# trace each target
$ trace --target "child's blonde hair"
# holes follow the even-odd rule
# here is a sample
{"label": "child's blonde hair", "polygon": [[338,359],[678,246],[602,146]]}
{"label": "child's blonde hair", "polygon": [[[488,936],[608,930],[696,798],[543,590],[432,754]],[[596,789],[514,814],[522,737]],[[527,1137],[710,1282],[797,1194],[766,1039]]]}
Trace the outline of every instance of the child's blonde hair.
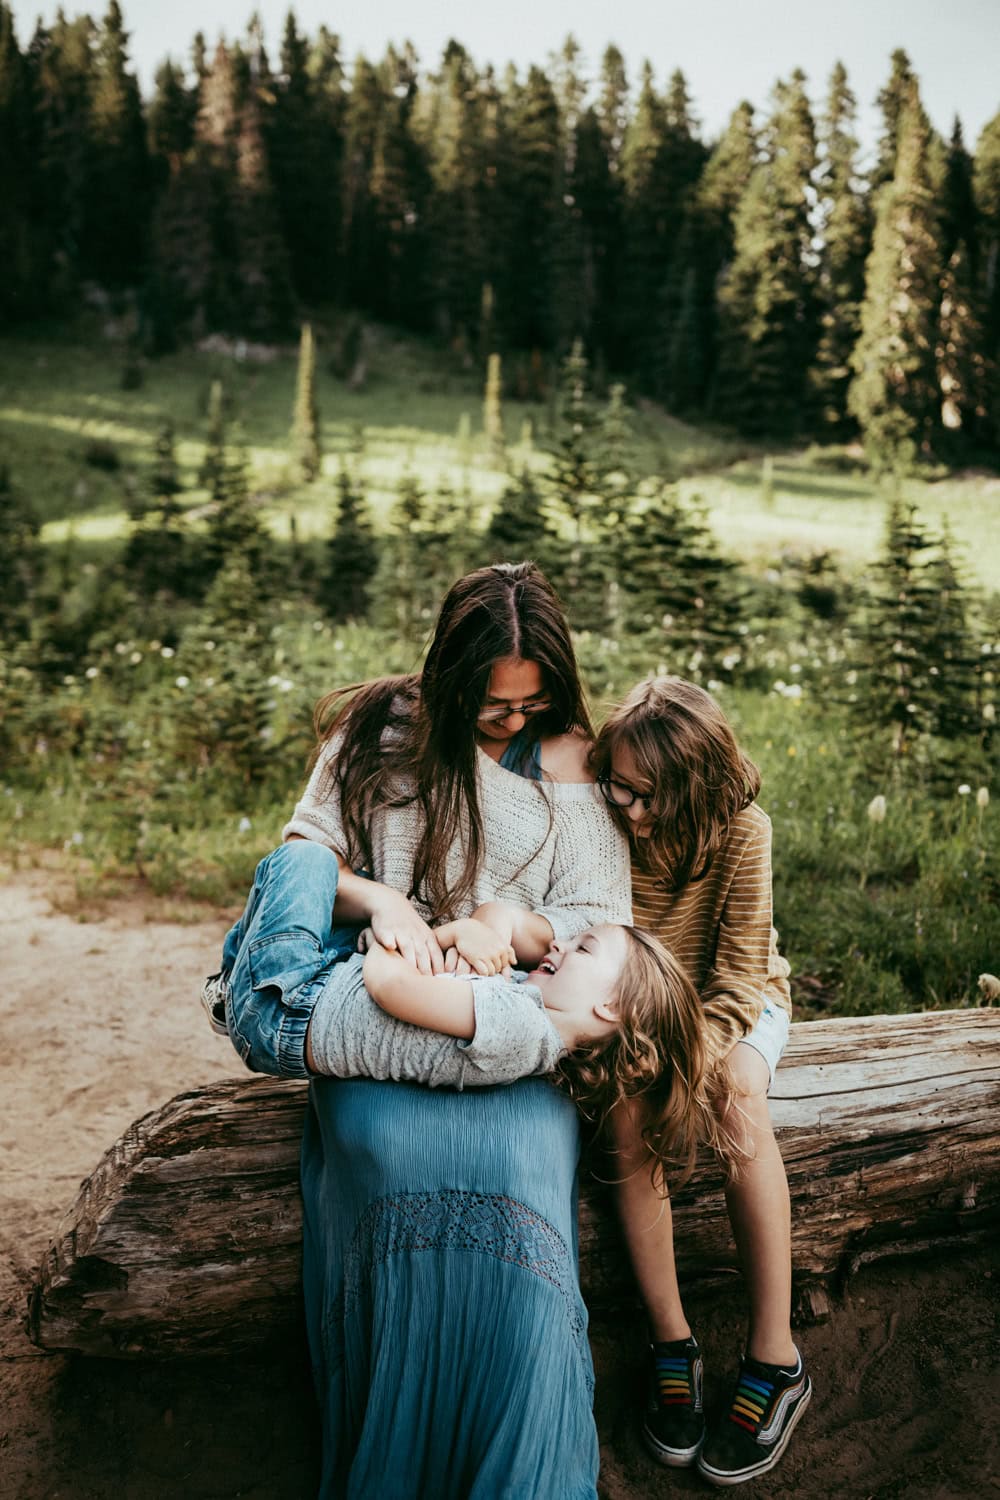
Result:
{"label": "child's blonde hair", "polygon": [[651,1170],[675,1174],[674,1185],[686,1180],[693,1169],[699,1143],[708,1143],[729,1167],[735,1167],[741,1151],[720,1126],[709,1097],[716,1087],[711,1071],[706,1024],[700,1000],[684,969],[654,935],[639,927],[626,927],[627,955],[614,993],[620,1023],[611,1035],[586,1044],[561,1060],[556,1077],[586,1116],[599,1128],[605,1125],[615,1107],[633,1100],[641,1101],[644,1121],[642,1136],[651,1154]]}
{"label": "child's blonde hair", "polygon": [[[760,789],[760,771],[740,748],[728,720],[714,699],[697,685],[672,675],[639,682],[610,714],[599,732],[591,760],[599,781],[610,777],[616,752],[626,748],[651,792],[651,828],[648,838],[630,840],[636,865],[675,892],[706,874],[726,838],[733,818],[754,801]],[[619,822],[627,834],[631,827],[622,810],[618,810]]]}

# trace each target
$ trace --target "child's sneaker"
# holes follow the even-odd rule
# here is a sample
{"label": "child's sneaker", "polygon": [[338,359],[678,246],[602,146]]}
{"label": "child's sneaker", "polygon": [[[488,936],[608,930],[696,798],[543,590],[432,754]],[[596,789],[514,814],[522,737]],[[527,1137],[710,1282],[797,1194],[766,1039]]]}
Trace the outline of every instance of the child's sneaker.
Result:
{"label": "child's sneaker", "polygon": [[688,1467],[694,1464],[705,1435],[702,1395],[703,1364],[697,1340],[691,1336],[685,1339],[651,1344],[652,1370],[649,1397],[643,1425],[643,1437],[650,1452],[662,1464],[672,1467]]}
{"label": "child's sneaker", "polygon": [[711,1483],[718,1486],[737,1485],[765,1473],[778,1463],[788,1444],[794,1429],[810,1400],[812,1387],[800,1354],[796,1366],[791,1368],[763,1363],[743,1356],[729,1411],[712,1429],[698,1459],[698,1471]]}
{"label": "child's sneaker", "polygon": [[229,1034],[225,1016],[226,1001],[230,990],[228,975],[220,972],[209,976],[203,985],[200,997],[212,1030],[217,1034],[228,1038]]}

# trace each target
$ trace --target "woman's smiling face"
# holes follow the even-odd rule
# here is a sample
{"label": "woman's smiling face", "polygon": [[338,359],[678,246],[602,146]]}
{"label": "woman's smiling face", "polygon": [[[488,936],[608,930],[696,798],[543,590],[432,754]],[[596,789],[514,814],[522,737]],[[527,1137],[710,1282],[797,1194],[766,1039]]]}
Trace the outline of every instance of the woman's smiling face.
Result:
{"label": "woman's smiling face", "polygon": [[525,726],[534,713],[550,705],[542,670],[538,663],[510,656],[494,663],[481,713],[477,721],[477,736],[483,748],[490,746],[502,750]]}

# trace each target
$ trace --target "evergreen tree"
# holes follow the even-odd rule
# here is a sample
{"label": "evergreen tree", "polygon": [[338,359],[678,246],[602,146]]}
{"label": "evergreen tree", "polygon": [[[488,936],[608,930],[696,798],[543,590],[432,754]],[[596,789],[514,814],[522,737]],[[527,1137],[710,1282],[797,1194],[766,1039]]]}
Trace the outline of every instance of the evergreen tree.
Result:
{"label": "evergreen tree", "polygon": [[37,286],[38,274],[31,265],[36,247],[32,217],[33,199],[32,184],[34,146],[29,72],[17,42],[12,11],[0,1],[0,140],[4,144],[0,154],[0,265],[5,268],[0,280],[0,321],[12,320],[36,310],[45,293]]}
{"label": "evergreen tree", "polygon": [[489,235],[491,184],[495,184],[496,165],[488,161],[488,94],[466,50],[453,40],[446,48],[439,72],[431,77],[413,124],[427,157],[430,185],[427,209],[429,238],[434,247],[429,279],[433,323],[445,338],[471,344],[482,310],[484,285],[492,286]]}
{"label": "evergreen tree", "polygon": [[318,477],[322,464],[319,421],[315,389],[315,345],[311,323],[304,323],[301,330],[292,436],[292,449],[303,482],[310,483]]}
{"label": "evergreen tree", "polygon": [[270,634],[269,608],[261,600],[259,583],[247,553],[236,549],[227,556],[207,595],[203,610],[184,636],[176,663],[187,683],[180,686],[172,718],[175,758],[195,772],[224,786],[233,781],[257,788],[275,753],[270,738],[271,694],[265,664]]}
{"label": "evergreen tree", "polygon": [[90,155],[80,252],[83,269],[97,280],[117,286],[136,283],[145,257],[149,176],[146,131],[137,79],[129,70],[126,33],[118,0],[111,0],[97,42],[90,106]]}
{"label": "evergreen tree", "polygon": [[154,81],[154,95],[148,109],[148,131],[151,153],[158,166],[158,186],[161,191],[171,172],[178,170],[194,142],[194,128],[197,111],[197,95],[186,87],[183,71],[168,57],[157,70]]}
{"label": "evergreen tree", "polygon": [[[973,182],[977,216],[979,248],[979,274],[977,290],[982,304],[984,356],[991,385],[996,390],[997,372],[1000,367],[1000,110],[984,128],[977,143],[973,171]],[[1000,432],[1000,403],[995,395],[991,404],[990,419],[994,433]]]}
{"label": "evergreen tree", "polygon": [[38,257],[46,298],[54,310],[73,305],[81,270],[80,253],[88,206],[88,178],[91,161],[91,97],[94,85],[96,27],[86,14],[69,22],[60,10],[51,28],[37,27],[26,58],[35,111],[33,141],[35,155],[33,216],[38,232]]}
{"label": "evergreen tree", "polygon": [[246,455],[241,441],[224,445],[221,465],[212,476],[211,495],[213,508],[210,514],[205,551],[206,565],[213,578],[228,560],[238,554],[244,558],[259,587],[263,579],[267,550],[267,535],[253,507],[250,492]]}
{"label": "evergreen tree", "polygon": [[413,476],[405,472],[397,487],[397,497],[390,515],[390,534],[383,542],[378,569],[372,585],[373,617],[376,624],[395,631],[400,640],[416,645],[431,617],[434,595],[433,571],[437,540],[428,511],[426,496]]}
{"label": "evergreen tree", "polygon": [[823,429],[832,436],[845,436],[850,429],[847,407],[847,392],[851,376],[850,359],[860,331],[860,310],[864,289],[865,263],[870,246],[871,226],[867,203],[860,189],[856,164],[858,145],[855,135],[856,101],[849,88],[845,68],[838,61],[831,75],[827,103],[820,130],[821,164],[818,175],[822,244],[817,284],[820,336],[813,376],[813,398]]}
{"label": "evergreen tree", "polygon": [[733,256],[734,214],[760,156],[751,105],[743,103],[735,110],[720,141],[709,156],[703,172],[692,193],[675,256],[669,305],[673,310],[672,326],[663,328],[659,350],[663,391],[672,408],[680,412],[701,410],[706,405],[713,381],[718,345],[716,292]]}
{"label": "evergreen tree", "polygon": [[977,442],[988,443],[995,426],[995,412],[990,409],[991,384],[985,350],[985,337],[979,310],[976,280],[967,243],[963,238],[955,245],[942,276],[936,352],[936,376],[941,398],[942,447],[958,460],[974,453]]}
{"label": "evergreen tree", "polygon": [[41,578],[42,556],[38,540],[39,522],[31,508],[15,493],[7,467],[0,464],[0,643],[28,635],[31,603]]}
{"label": "evergreen tree", "polygon": [[544,350],[553,348],[556,336],[556,265],[563,214],[564,170],[558,107],[552,86],[540,68],[532,67],[523,86],[513,84],[507,99],[510,156],[504,229],[509,236],[498,288],[501,324],[509,341],[520,348]]}
{"label": "evergreen tree", "polygon": [[640,632],[648,632],[652,644],[664,654],[671,671],[700,680],[731,675],[738,653],[740,603],[732,581],[733,564],[721,554],[698,503],[685,504],[673,488],[662,485],[655,496],[630,515],[617,538],[617,575],[632,604],[628,618]]}
{"label": "evergreen tree", "polygon": [[363,619],[368,612],[371,588],[378,568],[379,547],[374,534],[367,504],[352,469],[342,460],[337,480],[338,510],[335,526],[327,546],[327,566],[323,583],[321,603],[329,618],[337,623],[350,619]]}
{"label": "evergreen tree", "polygon": [[864,655],[859,666],[859,686],[854,707],[859,731],[873,763],[892,764],[900,775],[908,769],[923,773],[933,750],[933,737],[951,740],[974,734],[977,722],[974,712],[975,666],[966,619],[965,597],[946,544],[930,534],[912,507],[904,504],[897,495],[890,504],[884,553],[878,567],[863,632]]}
{"label": "evergreen tree", "polygon": [[500,354],[493,353],[489,355],[483,414],[484,431],[490,446],[491,453],[495,461],[503,462],[505,448],[502,399],[503,395],[502,364]]}
{"label": "evergreen tree", "polygon": [[810,212],[815,153],[815,133],[801,72],[794,73],[788,84],[779,84],[775,93],[775,108],[767,127],[763,161],[753,170],[734,220],[734,257],[719,292],[719,347],[714,409],[747,432],[793,436],[801,429],[806,403],[807,375],[816,350],[815,280]]}
{"label": "evergreen tree", "polygon": [[198,474],[198,484],[213,493],[216,481],[224,466],[226,426],[226,398],[222,381],[217,379],[212,381],[209,392],[207,412],[207,431],[205,448]]}
{"label": "evergreen tree", "polygon": [[428,302],[425,257],[425,206],[429,189],[429,175],[422,146],[413,135],[412,118],[418,91],[416,59],[409,45],[400,53],[390,47],[382,66],[383,83],[382,102],[375,133],[369,187],[373,217],[373,262],[369,269],[371,310],[382,319],[422,327],[426,325]]}
{"label": "evergreen tree", "polygon": [[166,602],[190,596],[193,581],[189,553],[189,541],[177,495],[180,490],[171,423],[165,422],[158,432],[149,484],[149,506],[137,516],[123,556],[123,567],[126,578],[144,606],[158,595]]}
{"label": "evergreen tree", "polygon": [[874,192],[896,176],[897,159],[903,118],[912,105],[919,86],[905,49],[895,49],[891,56],[891,74],[878,96],[877,103],[882,112],[882,130],[879,142],[877,162],[871,176],[871,187]]}
{"label": "evergreen tree", "polygon": [[847,396],[850,410],[860,425],[867,449],[874,460],[884,464],[909,463],[917,454],[929,451],[935,432],[938,398],[935,362],[935,345],[938,299],[938,250],[935,207],[927,175],[928,125],[916,98],[901,120],[895,177],[879,193],[872,249],[867,264],[860,336],[851,361],[855,374]]}
{"label": "evergreen tree", "polygon": [[509,479],[496,505],[483,539],[483,562],[512,562],[528,559],[538,562],[545,570],[556,548],[556,540],[551,530],[545,511],[541,492],[527,464]]}
{"label": "evergreen tree", "polygon": [[232,330],[267,338],[286,334],[292,320],[294,300],[285,245],[283,241],[265,147],[260,104],[255,90],[250,91],[240,114],[235,144],[235,174],[232,195],[232,238],[237,252],[229,287]]}

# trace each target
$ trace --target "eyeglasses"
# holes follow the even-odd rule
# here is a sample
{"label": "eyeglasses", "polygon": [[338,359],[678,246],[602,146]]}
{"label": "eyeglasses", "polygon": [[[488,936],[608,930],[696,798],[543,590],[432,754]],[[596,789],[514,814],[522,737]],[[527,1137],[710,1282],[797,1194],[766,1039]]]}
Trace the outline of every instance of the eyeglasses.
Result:
{"label": "eyeglasses", "polygon": [[477,717],[479,722],[500,723],[517,714],[527,717],[551,710],[552,703],[549,698],[526,701],[518,705],[510,704],[487,707],[480,711]]}
{"label": "eyeglasses", "polygon": [[647,814],[652,812],[653,793],[641,793],[627,784],[615,780],[608,775],[598,777],[598,786],[605,799],[613,806],[623,809],[629,808],[638,802]]}

